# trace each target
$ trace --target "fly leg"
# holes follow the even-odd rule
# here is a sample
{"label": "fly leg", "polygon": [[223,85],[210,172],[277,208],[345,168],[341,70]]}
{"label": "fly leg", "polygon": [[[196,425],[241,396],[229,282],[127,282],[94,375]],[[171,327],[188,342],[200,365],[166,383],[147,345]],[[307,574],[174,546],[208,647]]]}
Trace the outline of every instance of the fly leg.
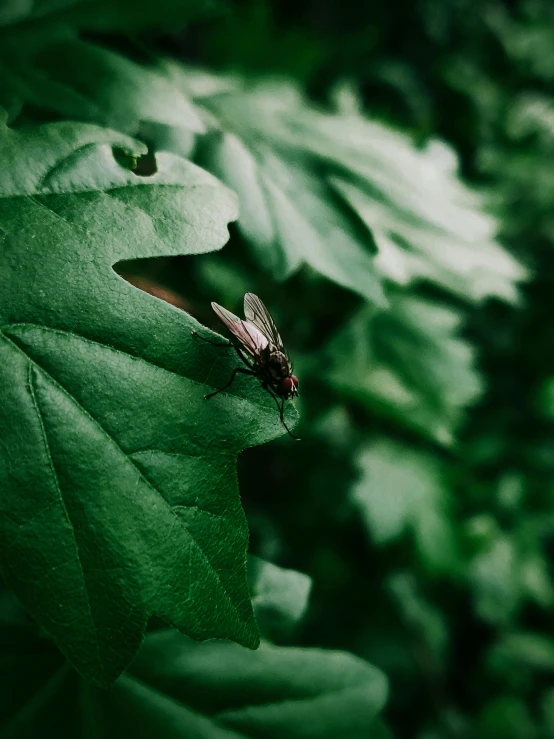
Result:
{"label": "fly leg", "polygon": [[[252,369],[252,365],[245,355],[241,348],[234,344],[233,345],[239,357],[243,362],[249,369]],[[254,374],[256,374],[255,371]]]}
{"label": "fly leg", "polygon": [[280,416],[280,420],[282,424],[285,428],[288,433],[292,438],[296,440],[300,440],[300,438],[295,436],[290,430],[286,424],[284,418],[284,409],[285,399],[283,398],[280,403],[276,396],[269,386],[265,384],[262,386],[268,391],[271,396],[275,401],[279,410]]}
{"label": "fly leg", "polygon": [[233,382],[235,378],[237,373],[248,375],[255,375],[256,373],[252,370],[241,367],[237,367],[233,372],[228,382],[222,387],[215,391],[204,396],[206,400],[216,395],[229,387]]}
{"label": "fly leg", "polygon": [[194,329],[190,333],[195,337],[213,346],[225,348],[234,348],[242,362],[246,365],[247,368],[239,367],[234,370],[227,384],[215,391],[204,396],[207,400],[230,386],[238,373],[249,375],[257,375],[252,369],[252,366],[240,348],[230,341],[228,342],[215,342],[200,335]]}
{"label": "fly leg", "polygon": [[218,347],[224,347],[228,348],[234,346],[233,342],[215,342],[200,335],[194,330],[192,330],[191,333],[194,337],[212,345]]}
{"label": "fly leg", "polygon": [[237,345],[230,341],[228,342],[215,342],[200,335],[194,330],[192,330],[191,333],[194,337],[203,341],[213,346],[223,348],[234,348],[242,362],[249,368],[252,366],[242,351]]}

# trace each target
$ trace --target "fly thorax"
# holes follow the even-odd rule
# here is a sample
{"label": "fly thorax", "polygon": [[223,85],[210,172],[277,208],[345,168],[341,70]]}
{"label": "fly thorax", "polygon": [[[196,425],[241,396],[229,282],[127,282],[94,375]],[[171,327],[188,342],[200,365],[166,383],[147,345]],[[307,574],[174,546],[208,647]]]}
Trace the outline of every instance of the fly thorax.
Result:
{"label": "fly thorax", "polygon": [[275,351],[270,354],[268,361],[268,369],[269,373],[273,379],[278,380],[282,379],[290,374],[290,367],[289,362],[285,354],[279,351]]}

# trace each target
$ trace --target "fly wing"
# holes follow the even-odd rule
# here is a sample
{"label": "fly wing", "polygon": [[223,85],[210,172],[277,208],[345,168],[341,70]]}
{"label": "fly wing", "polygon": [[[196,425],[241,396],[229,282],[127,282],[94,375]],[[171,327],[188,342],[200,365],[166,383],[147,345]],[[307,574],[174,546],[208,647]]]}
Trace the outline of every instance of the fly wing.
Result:
{"label": "fly wing", "polygon": [[270,313],[261,300],[255,295],[251,293],[247,293],[244,298],[244,311],[246,320],[260,331],[266,338],[271,343],[280,351],[285,353],[282,340]]}
{"label": "fly wing", "polygon": [[232,313],[216,303],[212,301],[211,305],[214,311],[227,328],[236,338],[245,350],[255,360],[268,344],[268,338],[254,325],[242,320]]}

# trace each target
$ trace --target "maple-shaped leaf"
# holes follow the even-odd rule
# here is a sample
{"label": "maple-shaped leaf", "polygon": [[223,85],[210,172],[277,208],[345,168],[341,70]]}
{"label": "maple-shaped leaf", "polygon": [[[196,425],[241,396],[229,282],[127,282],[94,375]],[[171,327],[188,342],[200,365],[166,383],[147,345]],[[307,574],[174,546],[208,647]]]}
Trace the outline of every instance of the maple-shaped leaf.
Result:
{"label": "maple-shaped leaf", "polygon": [[236,363],[230,353],[194,339],[190,330],[199,326],[188,314],[128,284],[112,268],[120,260],[168,255],[201,253],[220,248],[228,237],[226,223],[236,216],[236,197],[209,174],[179,157],[160,153],[154,177],[140,177],[118,163],[113,147],[129,152],[128,161],[142,153],[142,146],[122,135],[87,124],[55,123],[22,130],[0,127],[0,439],[0,566],[5,580],[77,669],[98,684],[108,684],[123,670],[137,651],[149,616],[156,614],[194,638],[224,637],[255,648],[258,636],[246,585],[247,526],[238,496],[235,465],[239,450],[283,433],[275,405],[252,377],[239,380],[230,391],[206,403],[204,394],[229,376]]}

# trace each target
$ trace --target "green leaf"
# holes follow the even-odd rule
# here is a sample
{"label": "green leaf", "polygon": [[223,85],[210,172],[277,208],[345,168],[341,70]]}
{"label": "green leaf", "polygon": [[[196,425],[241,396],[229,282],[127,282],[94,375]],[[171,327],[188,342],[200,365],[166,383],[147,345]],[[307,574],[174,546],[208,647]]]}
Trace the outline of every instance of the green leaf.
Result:
{"label": "green leaf", "polygon": [[[404,194],[406,199],[405,212],[386,200],[376,197],[368,184],[362,185],[337,176],[331,178],[331,184],[367,226],[371,228],[379,253],[375,263],[382,275],[398,285],[405,286],[425,282],[439,286],[463,299],[477,302],[493,295],[510,302],[516,302],[518,298],[516,283],[526,278],[525,269],[494,240],[494,221],[481,213],[478,202],[461,204],[449,200],[448,181],[438,175],[435,182],[431,179],[432,191],[427,190],[420,195],[421,199],[410,205],[411,194],[420,191],[415,182],[407,181],[406,173],[419,174],[420,169],[433,166],[420,155],[421,161],[410,165],[402,159],[408,152],[399,152],[397,161],[383,163],[382,170],[400,192],[396,193],[398,201]],[[427,203],[432,204],[433,212],[426,212]],[[461,190],[461,183],[454,181]]]}
{"label": "green leaf", "polygon": [[449,494],[443,481],[440,468],[432,457],[384,439],[374,442],[360,453],[358,460],[360,478],[351,492],[352,503],[357,507],[368,530],[377,545],[383,545],[398,538],[407,530],[412,531],[422,560],[431,569],[437,571],[450,571],[456,562],[454,533],[448,513],[449,503]]}
{"label": "green leaf", "polygon": [[537,728],[528,707],[524,701],[519,698],[506,695],[489,701],[479,716],[475,728],[475,736],[479,739],[535,739],[537,735]]}
{"label": "green leaf", "polygon": [[13,34],[3,43],[0,52],[0,68],[4,84],[10,96],[69,118],[93,122],[134,134],[138,132],[141,123],[156,123],[164,126],[181,127],[197,132],[204,131],[204,126],[192,104],[167,78],[118,54],[78,39],[63,28],[54,32]]}
{"label": "green leaf", "polygon": [[449,639],[446,621],[442,612],[436,607],[425,599],[420,591],[416,578],[408,572],[398,572],[389,577],[387,583],[388,588],[398,604],[401,617],[411,631],[421,638],[432,653],[434,658],[443,663]]}
{"label": "green leaf", "polygon": [[532,600],[543,609],[551,610],[554,605],[554,590],[551,579],[548,560],[543,551],[542,540],[551,535],[552,525],[542,514],[536,522],[529,516],[522,519],[517,529],[510,533],[503,532],[493,517],[474,517],[467,522],[468,532],[481,539],[480,550],[470,563],[468,574],[474,592],[475,608],[482,619],[495,624],[509,625],[525,601]]}
{"label": "green leaf", "polygon": [[[152,737],[214,739],[337,739],[366,739],[386,699],[387,681],[380,671],[362,660],[344,652],[276,647],[263,644],[256,653],[225,642],[194,643],[173,631],[158,631],[147,636],[137,658],[126,674],[107,692],[83,685],[46,643],[18,644],[18,636],[12,629],[1,641],[0,665],[4,668],[0,680],[0,725],[4,739],[34,739],[38,730],[45,735],[56,726],[58,734],[69,738],[79,736],[74,727],[85,726],[96,735],[108,739],[124,736],[148,739]],[[30,681],[27,671],[34,663],[36,667]],[[54,713],[65,702],[66,710]]]}
{"label": "green leaf", "polygon": [[471,584],[474,590],[475,608],[478,614],[483,620],[494,623],[509,623],[522,600],[521,584],[515,544],[509,536],[498,535],[487,549],[475,557],[471,564],[469,572]]}
{"label": "green leaf", "polygon": [[460,314],[435,302],[412,296],[397,296],[391,302],[391,311],[378,315],[366,309],[356,314],[349,324],[334,337],[326,348],[321,366],[329,367],[325,377],[331,385],[370,409],[392,417],[397,421],[444,445],[452,444],[456,429],[462,420],[465,406],[476,400],[481,390],[479,376],[473,367],[474,355],[472,346],[456,336],[462,319]]}
{"label": "green leaf", "polygon": [[542,712],[544,716],[545,730],[545,736],[554,735],[554,688],[549,688],[544,694],[542,698]]}
{"label": "green leaf", "polygon": [[[262,265],[287,277],[304,261],[323,275],[381,305],[375,272],[403,286],[424,281],[437,284],[465,299],[478,301],[492,295],[511,302],[518,299],[515,283],[526,278],[527,272],[495,239],[497,222],[485,212],[484,198],[464,185],[458,176],[456,155],[443,142],[433,142],[424,150],[418,150],[408,137],[350,110],[334,114],[314,108],[291,83],[244,80],[238,77],[217,78],[169,63],[164,67],[175,83],[215,117],[211,126],[218,131],[199,148],[199,159],[238,193],[242,208],[238,224]],[[379,253],[370,259],[375,244]]]}
{"label": "green leaf", "polygon": [[225,381],[236,363],[227,350],[215,349],[190,335],[199,325],[183,312],[129,285],[111,267],[119,260],[177,254],[196,254],[220,248],[227,238],[226,222],[236,216],[236,198],[209,174],[169,153],[157,156],[158,173],[145,179],[118,165],[111,147],[120,147],[138,156],[142,148],[122,135],[88,125],[48,124],[20,132],[1,127],[0,208],[0,383],[2,398],[0,409],[0,480],[0,564],[6,581],[76,668],[96,683],[108,684],[125,668],[139,646],[147,619],[154,613],[195,638],[225,637],[255,647],[259,640],[247,591],[245,572],[248,532],[237,491],[235,464],[239,450],[283,433],[273,401],[252,378],[244,378],[224,394],[206,403],[203,393]]}
{"label": "green leaf", "polygon": [[518,632],[508,634],[492,647],[488,655],[489,666],[499,675],[507,674],[525,669],[535,672],[541,671],[554,673],[554,639],[535,632]]}
{"label": "green leaf", "polygon": [[259,628],[264,636],[273,641],[277,641],[289,635],[297,624],[302,618],[307,608],[312,582],[309,576],[291,569],[284,569],[257,557],[250,556],[248,562],[248,570],[251,598]]}
{"label": "green leaf", "polygon": [[[272,139],[272,131],[279,122],[268,116],[266,100],[261,88],[250,93],[220,94],[226,83],[187,73],[175,64],[165,63],[164,68],[169,76],[187,94],[195,98],[198,106],[207,108],[211,116],[214,133],[200,141],[197,153],[198,161],[212,171],[238,193],[240,205],[240,218],[238,224],[260,266],[284,281],[305,263],[327,278],[377,304],[384,305],[386,301],[373,265],[373,241],[370,233],[361,231],[356,221],[348,215],[314,165],[307,151],[281,146]],[[260,128],[252,129],[253,119],[260,117]],[[202,94],[205,87],[211,95]]]}
{"label": "green leaf", "polygon": [[281,280],[290,277],[304,262],[324,276],[342,286],[351,289],[370,301],[382,305],[384,298],[368,249],[372,241],[368,234],[365,247],[349,220],[333,201],[328,188],[308,168],[302,158],[274,152],[268,146],[249,151],[239,139],[231,134],[216,134],[205,146],[200,161],[237,192],[241,206],[239,227],[247,238],[260,266],[270,270]]}
{"label": "green leaf", "polygon": [[554,378],[550,377],[544,381],[540,387],[536,395],[536,403],[537,409],[541,415],[548,419],[554,419]]}

